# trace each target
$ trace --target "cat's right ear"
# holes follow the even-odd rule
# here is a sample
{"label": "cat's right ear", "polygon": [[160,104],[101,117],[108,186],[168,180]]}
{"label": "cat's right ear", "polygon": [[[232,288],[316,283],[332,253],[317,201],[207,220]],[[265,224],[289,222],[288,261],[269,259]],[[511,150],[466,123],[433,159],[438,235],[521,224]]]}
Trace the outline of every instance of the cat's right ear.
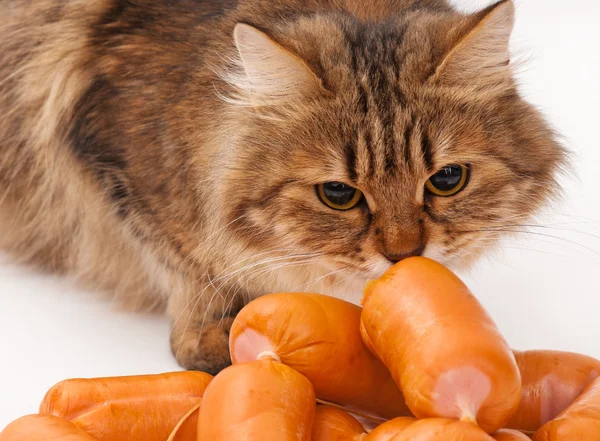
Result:
{"label": "cat's right ear", "polygon": [[261,31],[249,25],[240,23],[234,28],[234,39],[243,71],[229,76],[228,82],[237,88],[252,106],[273,105],[284,103],[293,98],[304,96],[313,96],[323,90],[320,81],[306,63],[297,56],[283,47]]}

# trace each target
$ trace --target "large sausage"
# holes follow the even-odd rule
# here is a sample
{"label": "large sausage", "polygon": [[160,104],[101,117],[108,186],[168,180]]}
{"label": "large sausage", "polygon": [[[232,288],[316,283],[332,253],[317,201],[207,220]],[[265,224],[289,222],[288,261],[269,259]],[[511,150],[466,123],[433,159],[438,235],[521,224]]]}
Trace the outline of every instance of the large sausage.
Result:
{"label": "large sausage", "polygon": [[570,405],[583,391],[590,383],[600,375],[600,361],[588,356],[568,352],[550,351],[533,351],[519,352],[515,351],[515,357],[521,373],[523,388],[521,400],[517,411],[506,427],[530,432],[534,432],[544,424],[553,419]]}
{"label": "large sausage", "polygon": [[7,426],[0,434],[0,441],[95,441],[93,438],[84,432],[70,421],[55,416],[45,415],[29,415],[16,420]]}
{"label": "large sausage", "polygon": [[198,441],[263,441],[267,440],[288,441],[310,441],[313,420],[316,404],[314,390],[310,382],[303,376],[289,367],[270,359],[263,359],[228,367],[215,377],[205,392],[200,411],[198,430]]}
{"label": "large sausage", "polygon": [[600,377],[592,382],[578,398],[565,410],[558,415],[558,417],[542,426],[533,436],[533,441],[600,441]]}
{"label": "large sausage", "polygon": [[414,257],[402,261],[395,265],[378,280],[370,283],[364,291],[362,319],[364,338],[388,368],[402,391],[409,408],[417,418],[440,417],[476,422],[486,432],[491,433],[503,427],[517,409],[521,393],[521,378],[513,353],[487,313],[459,278],[439,263],[423,257]]}
{"label": "large sausage", "polygon": [[[212,376],[206,373],[189,371],[152,375],[88,379],[73,379],[60,382],[49,390],[40,406],[40,414],[53,415],[69,420],[99,441],[122,441],[125,433],[130,441],[165,441],[177,424],[200,400]],[[191,419],[198,419],[195,414]]]}
{"label": "large sausage", "polygon": [[230,330],[230,351],[233,364],[253,360],[265,356],[272,356],[306,376],[313,384],[318,398],[346,407],[389,418],[397,416],[410,415],[400,391],[385,366],[371,354],[362,342],[359,330],[361,308],[348,302],[323,295],[298,293],[294,294],[274,294],[261,297],[248,304],[237,316]]}

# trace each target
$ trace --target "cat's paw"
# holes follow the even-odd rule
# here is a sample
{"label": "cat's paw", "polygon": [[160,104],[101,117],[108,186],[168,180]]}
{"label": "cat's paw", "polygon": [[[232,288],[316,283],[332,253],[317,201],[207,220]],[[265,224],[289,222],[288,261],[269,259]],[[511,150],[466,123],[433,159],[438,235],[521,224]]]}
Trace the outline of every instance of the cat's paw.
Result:
{"label": "cat's paw", "polygon": [[215,375],[225,368],[232,364],[229,352],[229,332],[234,319],[230,317],[226,317],[220,322],[214,322],[205,324],[202,330],[198,328],[189,328],[180,333],[173,333],[171,337],[171,349],[176,358],[177,362],[184,368],[190,370],[196,370]]}

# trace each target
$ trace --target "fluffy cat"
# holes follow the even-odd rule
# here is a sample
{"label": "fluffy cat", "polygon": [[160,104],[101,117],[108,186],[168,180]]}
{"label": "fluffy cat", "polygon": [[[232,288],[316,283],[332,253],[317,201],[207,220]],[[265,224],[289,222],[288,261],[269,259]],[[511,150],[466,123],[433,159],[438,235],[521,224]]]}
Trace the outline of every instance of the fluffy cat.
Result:
{"label": "fluffy cat", "polygon": [[460,14],[443,0],[0,0],[0,246],[20,261],[76,278],[84,285],[109,292],[129,308],[165,310],[173,320],[172,350],[182,367],[216,373],[228,364],[227,331],[236,312],[249,299],[273,291],[312,291],[351,297],[360,292],[364,279],[377,277],[394,262],[421,253],[454,268],[467,265],[496,242],[502,225],[523,222],[545,205],[557,190],[556,178],[565,160],[565,151],[544,118],[519,95],[513,78],[508,47],[514,20],[514,4],[505,0],[474,14]]}

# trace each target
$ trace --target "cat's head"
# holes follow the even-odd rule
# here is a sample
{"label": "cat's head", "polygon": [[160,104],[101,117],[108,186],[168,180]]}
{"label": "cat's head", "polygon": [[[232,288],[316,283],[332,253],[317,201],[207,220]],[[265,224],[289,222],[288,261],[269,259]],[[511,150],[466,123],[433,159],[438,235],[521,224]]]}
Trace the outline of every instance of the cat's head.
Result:
{"label": "cat's head", "polygon": [[412,9],[383,21],[372,22],[344,13],[310,16],[261,31],[248,24],[237,24],[234,33],[236,57],[223,76],[231,88],[224,95],[231,103],[237,125],[228,128],[237,140],[235,163],[229,166],[223,190],[229,201],[231,227],[254,250],[293,250],[298,254],[322,254],[322,260],[376,277],[396,261],[410,255],[423,254],[455,268],[467,264],[493,244],[511,226],[521,224],[544,205],[556,191],[556,178],[566,154],[542,116],[518,95],[509,60],[509,41],[515,17],[512,1],[503,1],[477,14],[463,15],[447,10]]}

